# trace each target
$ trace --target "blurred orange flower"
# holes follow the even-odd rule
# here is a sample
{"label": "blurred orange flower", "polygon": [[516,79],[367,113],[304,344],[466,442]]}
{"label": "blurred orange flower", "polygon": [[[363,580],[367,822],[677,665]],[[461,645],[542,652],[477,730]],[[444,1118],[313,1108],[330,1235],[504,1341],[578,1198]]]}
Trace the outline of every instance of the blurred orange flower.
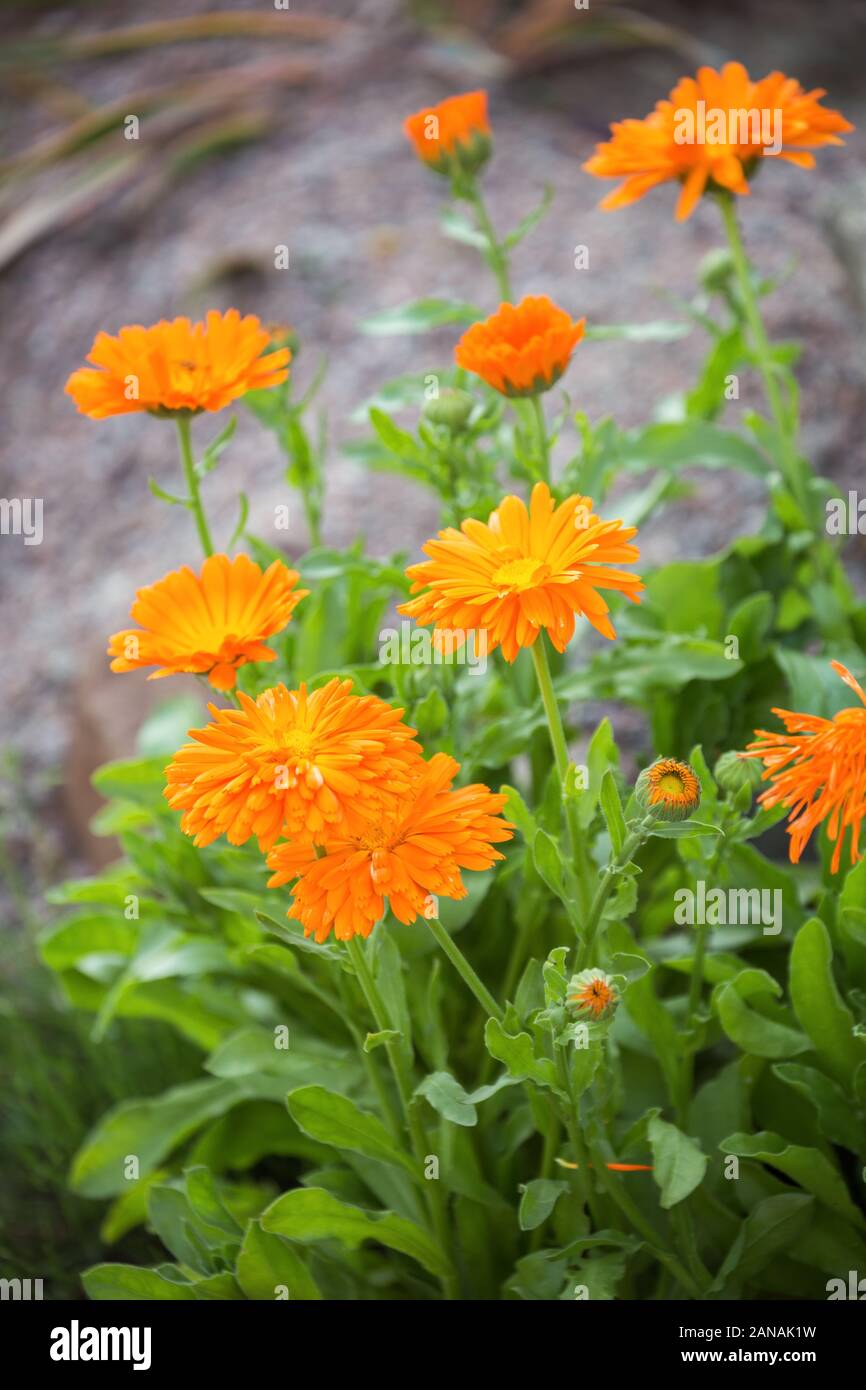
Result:
{"label": "blurred orange flower", "polygon": [[87,360],[95,365],[72,372],[65,387],[81,412],[93,419],[143,411],[170,416],[179,413],[216,412],[251,390],[274,386],[286,381],[291,354],[286,347],[273,352],[270,334],[252,314],[242,318],[235,308],[223,314],[210,310],[204,322],[191,323],[185,316],[148,327],[134,326],[122,327],[116,337],[99,332]]}
{"label": "blurred orange flower", "polygon": [[273,661],[276,653],[264,644],[265,638],[284,629],[298,603],[310,591],[294,589],[300,575],[276,560],[264,571],[243,553],[232,560],[220,553],[205,560],[199,576],[186,566],[139,590],[129,616],[141,626],[116,632],[109,640],[108,654],[114,658],[110,668],[116,672],[126,672],[150,666],[158,667],[148,680],[187,672],[206,675],[214,688],[225,691],[233,689],[238,668],[248,662]]}
{"label": "blurred orange flower", "polygon": [[534,395],[551,388],[567,368],[574,348],[584,335],[585,318],[575,321],[546,296],[527,296],[516,306],[504,302],[491,317],[470,327],[456,346],[455,359],[460,366],[478,375],[493,388],[510,397]]}
{"label": "blurred orange flower", "polygon": [[487,93],[483,89],[447,98],[437,105],[424,108],[404,120],[404,130],[420,159],[439,173],[450,174],[456,168],[471,173],[484,163],[490,152],[490,131],[487,112]]}
{"label": "blurred orange flower", "polygon": [[478,783],[452,792],[451,785],[460,765],[450,756],[438,752],[416,775],[411,790],[397,807],[359,833],[329,836],[324,856],[317,858],[310,847],[279,843],[268,855],[268,865],[275,871],[268,885],[277,888],[298,878],[288,916],[302,922],[305,934],[322,943],[333,930],[339,940],[368,936],[388,904],[399,921],[406,923],[435,914],[430,895],[459,899],[467,896],[460,869],[485,870],[504,856],[492,845],[510,839],[513,826],[498,816],[507,798]]}
{"label": "blurred orange flower", "polygon": [[406,570],[417,596],[399,607],[400,612],[446,633],[486,630],[488,651],[500,646],[507,661],[513,661],[521,648],[531,646],[545,628],[557,650],[563,651],[574,633],[576,615],[583,616],[608,639],[616,635],[599,589],[616,589],[637,603],[643,586],[638,577],[610,565],[639,559],[639,550],[629,543],[637,528],[623,527],[620,521],[603,521],[592,513],[592,500],[574,494],[557,506],[546,483],[538,482],[533,489],[529,509],[519,496],[507,496],[485,523],[475,519],[464,520],[460,531],[448,527],[422,548],[430,558]]}
{"label": "blurred orange flower", "polygon": [[351,694],[351,681],[336,679],[308,694],[305,684],[291,692],[282,683],[253,699],[239,692],[240,710],[209,707],[213,720],[206,728],[189,731],[195,742],[181,747],[166,770],[167,786],[164,793],[172,808],[184,811],[180,827],[203,847],[225,832],[231,844],[243,844],[254,835],[264,852],[283,834],[310,844],[337,833],[361,833],[368,822],[379,820],[406,796],[422,755],[413,733],[402,721],[402,713],[376,697]]}
{"label": "blurred orange flower", "polygon": [[757,82],[751,79],[742,63],[730,62],[719,71],[702,66],[694,77],[681,78],[666,100],[658,101],[654,111],[643,120],[629,119],[611,125],[612,139],[597,146],[596,154],[582,166],[594,176],[624,178],[625,182],[601,202],[602,209],[612,210],[634,202],[658,184],[676,180],[682,184],[676,211],[677,220],[687,219],[706,189],[724,189],[743,196],[750,192],[748,180],[760,159],[779,158],[809,169],[815,165],[809,150],[828,144],[841,145],[840,135],[854,128],[839,112],[821,106],[824,89],[805,91],[797,81],[776,70]]}
{"label": "blurred orange flower", "polygon": [[757,800],[768,809],[780,804],[790,811],[788,826],[790,861],[797,864],[813,831],[827,819],[827,837],[835,843],[830,869],[835,874],[839,869],[845,831],[851,829],[850,855],[852,864],[859,859],[859,833],[866,810],[866,710],[866,693],[844,665],[832,660],[831,667],[858,696],[862,705],[846,708],[831,719],[779,709],[772,710],[785,724],[786,733],[755,730],[757,738],[741,756],[760,759],[766,768],[762,778],[771,784]]}

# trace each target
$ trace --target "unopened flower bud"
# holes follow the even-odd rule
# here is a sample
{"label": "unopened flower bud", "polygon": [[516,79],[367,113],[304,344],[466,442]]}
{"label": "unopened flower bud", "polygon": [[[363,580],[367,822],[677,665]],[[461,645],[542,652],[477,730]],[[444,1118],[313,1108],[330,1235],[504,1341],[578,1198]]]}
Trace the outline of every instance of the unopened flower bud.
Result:
{"label": "unopened flower bud", "polygon": [[432,424],[444,427],[452,434],[460,433],[465,427],[474,406],[474,399],[467,391],[451,388],[444,388],[438,396],[428,401],[424,406],[423,415]]}
{"label": "unopened flower bud", "polygon": [[635,788],[635,798],[643,810],[666,822],[674,822],[686,820],[699,808],[701,797],[700,783],[692,767],[687,763],[670,758],[661,758],[639,774]]}
{"label": "unopened flower bud", "polygon": [[722,754],[716,762],[713,771],[715,779],[721,789],[732,797],[747,788],[751,794],[760,785],[763,769],[760,762],[752,758],[743,758],[736,750],[729,750]]}

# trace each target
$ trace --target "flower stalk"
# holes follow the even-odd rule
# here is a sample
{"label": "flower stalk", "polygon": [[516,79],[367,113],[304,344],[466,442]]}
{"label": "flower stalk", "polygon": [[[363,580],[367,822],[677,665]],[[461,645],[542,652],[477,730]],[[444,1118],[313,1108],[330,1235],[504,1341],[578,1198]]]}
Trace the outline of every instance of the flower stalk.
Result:
{"label": "flower stalk", "polygon": [[178,416],[176,421],[181,459],[188,495],[188,505],[193,514],[198,535],[205,557],[210,556],[215,552],[203,505],[201,499],[199,481],[196,471],[192,449],[190,420],[188,416]]}

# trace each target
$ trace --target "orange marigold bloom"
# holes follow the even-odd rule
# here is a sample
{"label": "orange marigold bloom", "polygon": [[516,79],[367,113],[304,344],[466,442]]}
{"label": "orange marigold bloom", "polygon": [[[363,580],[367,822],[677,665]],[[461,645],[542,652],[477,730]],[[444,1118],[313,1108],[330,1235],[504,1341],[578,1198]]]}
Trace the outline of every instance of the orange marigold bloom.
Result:
{"label": "orange marigold bloom", "polygon": [[158,666],[148,680],[183,673],[205,674],[217,690],[232,690],[238,668],[248,662],[274,661],[276,653],[263,643],[265,638],[284,629],[298,603],[310,591],[294,589],[300,574],[275,560],[265,572],[243,553],[230,560],[224,553],[207,557],[198,576],[187,566],[170,573],[155,584],[138,590],[130,615],[140,626],[115,633],[109,640],[108,654],[114,658],[110,669],[121,673],[149,666]]}
{"label": "orange marigold bloom", "polygon": [[185,316],[148,327],[124,326],[115,337],[101,331],[95,339],[87,360],[95,365],[72,372],[65,389],[82,413],[93,419],[144,411],[162,415],[218,411],[250,390],[275,386],[286,380],[291,353],[286,347],[272,352],[271,336],[254,314],[242,317],[235,308],[223,314],[210,310],[204,322],[191,323]]}
{"label": "orange marigold bloom", "polygon": [[459,899],[467,896],[460,869],[485,870],[504,856],[492,845],[510,839],[513,826],[499,816],[507,798],[478,783],[455,791],[449,789],[460,765],[447,754],[437,753],[416,774],[411,790],[398,807],[361,831],[329,837],[325,855],[316,859],[313,848],[279,843],[268,855],[268,864],[275,872],[268,885],[277,888],[298,878],[288,916],[302,922],[305,936],[313,935],[322,943],[332,930],[340,941],[360,935],[366,938],[389,904],[396,918],[406,924],[436,914],[430,895]]}
{"label": "orange marigold bloom", "polygon": [[576,614],[584,617],[608,639],[616,635],[599,588],[620,590],[636,603],[643,586],[638,577],[610,565],[637,560],[640,551],[629,543],[637,528],[623,527],[620,521],[603,521],[592,513],[592,500],[574,494],[557,506],[546,483],[536,483],[528,509],[520,497],[508,495],[485,523],[473,518],[463,521],[460,531],[448,527],[422,548],[430,558],[406,570],[418,596],[399,606],[398,611],[449,635],[486,630],[488,651],[500,646],[507,661],[513,661],[522,647],[531,647],[544,627],[558,651],[564,651],[574,632]]}
{"label": "orange marigold bloom", "polygon": [[585,318],[574,321],[547,296],[527,296],[516,306],[504,302],[491,317],[470,327],[455,347],[455,359],[458,365],[480,376],[487,384],[509,397],[531,396],[551,388],[567,368],[574,348],[584,335]]}
{"label": "orange marigold bloom", "polygon": [[209,709],[214,721],[205,728],[189,730],[195,743],[182,746],[166,770],[167,786],[164,793],[172,808],[184,811],[180,827],[203,847],[225,832],[231,844],[243,844],[254,835],[265,852],[283,835],[311,844],[338,833],[359,833],[369,821],[379,820],[406,796],[422,755],[413,733],[402,721],[402,712],[374,696],[351,694],[351,681],[335,679],[309,694],[305,685],[291,692],[282,683],[253,699],[240,692],[241,709]]}
{"label": "orange marigold bloom", "polygon": [[484,163],[490,154],[490,129],[487,112],[487,93],[483,89],[447,98],[437,105],[424,108],[404,120],[404,130],[420,159],[436,171],[447,175],[458,169],[471,174]]}
{"label": "orange marigold bloom", "polygon": [[[757,738],[741,756],[760,759],[766,768],[762,778],[771,784],[757,800],[768,809],[780,804],[790,811],[787,832],[790,837],[789,854],[792,863],[797,863],[814,829],[827,819],[827,837],[836,842],[830,868],[834,874],[839,869],[845,831],[851,829],[850,855],[852,865],[859,859],[859,834],[866,807],[866,708],[855,706],[838,712],[832,719],[779,709],[772,710],[785,724],[786,733],[755,730]],[[866,695],[858,682],[840,662],[830,662],[833,669],[866,706]]]}
{"label": "orange marigold bloom", "polygon": [[799,82],[776,71],[755,82],[740,62],[730,62],[719,71],[702,66],[694,77],[681,78],[666,100],[658,101],[654,111],[643,120],[631,119],[611,124],[612,139],[597,146],[596,154],[582,166],[593,176],[623,178],[625,182],[601,202],[602,209],[613,210],[636,201],[658,184],[675,180],[683,183],[676,212],[677,221],[687,219],[706,189],[724,189],[743,196],[750,192],[748,180],[758,160],[777,157],[808,169],[815,165],[809,150],[828,144],[841,145],[840,134],[854,129],[838,112],[821,106],[824,89],[804,91]]}

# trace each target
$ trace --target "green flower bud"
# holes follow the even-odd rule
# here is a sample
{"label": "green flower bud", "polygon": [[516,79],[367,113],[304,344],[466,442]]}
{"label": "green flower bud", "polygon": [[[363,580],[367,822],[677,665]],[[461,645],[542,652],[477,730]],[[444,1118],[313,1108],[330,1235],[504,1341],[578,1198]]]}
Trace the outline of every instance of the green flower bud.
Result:
{"label": "green flower bud", "polygon": [[752,758],[742,758],[736,750],[729,750],[722,754],[715,763],[713,774],[718,785],[730,798],[747,789],[750,793],[748,805],[751,801],[751,796],[760,784],[763,770],[760,760]]}
{"label": "green flower bud", "polygon": [[639,775],[635,788],[635,796],[640,808],[665,822],[675,822],[688,819],[699,807],[701,798],[701,787],[696,774],[689,764],[670,758],[660,758]]}
{"label": "green flower bud", "polygon": [[467,391],[451,388],[444,388],[439,395],[426,403],[423,412],[424,418],[433,424],[444,427],[452,434],[460,433],[465,427],[474,406],[474,399]]}

